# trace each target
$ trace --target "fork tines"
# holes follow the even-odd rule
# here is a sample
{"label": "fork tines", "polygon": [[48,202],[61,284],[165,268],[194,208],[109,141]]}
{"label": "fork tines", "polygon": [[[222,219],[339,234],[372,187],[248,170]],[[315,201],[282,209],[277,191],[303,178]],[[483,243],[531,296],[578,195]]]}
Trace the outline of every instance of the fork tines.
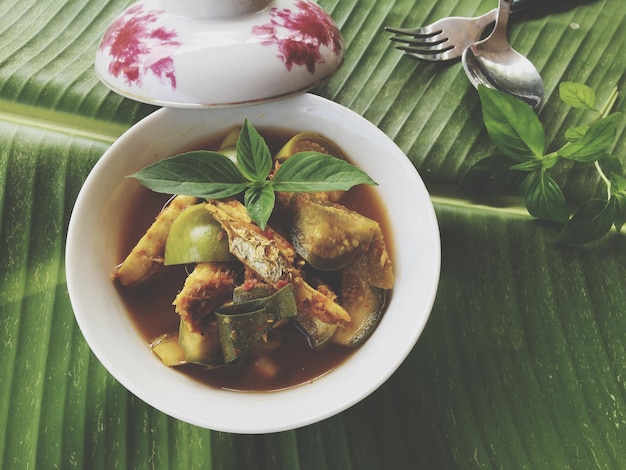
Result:
{"label": "fork tines", "polygon": [[396,48],[403,51],[408,56],[424,60],[435,61],[440,61],[445,60],[455,46],[448,44],[449,38],[445,35],[441,29],[426,28],[410,29],[385,27],[385,30],[394,34],[389,40],[397,43]]}

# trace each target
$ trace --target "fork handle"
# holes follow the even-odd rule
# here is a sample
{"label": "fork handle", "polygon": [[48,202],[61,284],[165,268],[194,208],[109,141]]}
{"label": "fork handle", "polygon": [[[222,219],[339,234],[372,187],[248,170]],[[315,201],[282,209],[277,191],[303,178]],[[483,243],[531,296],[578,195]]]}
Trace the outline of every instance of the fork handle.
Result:
{"label": "fork handle", "polygon": [[511,2],[510,11],[513,12],[521,11],[534,6],[538,4],[542,4],[549,3],[554,0],[512,0]]}

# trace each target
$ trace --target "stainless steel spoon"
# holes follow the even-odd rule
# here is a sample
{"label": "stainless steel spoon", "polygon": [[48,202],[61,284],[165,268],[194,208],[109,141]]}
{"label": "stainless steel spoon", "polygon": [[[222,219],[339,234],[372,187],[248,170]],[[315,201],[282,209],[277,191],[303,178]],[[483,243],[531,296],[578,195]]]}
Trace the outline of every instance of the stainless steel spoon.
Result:
{"label": "stainless steel spoon", "polygon": [[505,92],[523,100],[535,108],[542,102],[544,94],[544,86],[540,75],[534,65],[525,57],[510,46],[507,37],[507,28],[510,11],[511,0],[499,0],[498,13],[494,29],[488,37],[467,47],[464,51],[462,57],[462,64],[471,83],[476,87],[480,84]]}

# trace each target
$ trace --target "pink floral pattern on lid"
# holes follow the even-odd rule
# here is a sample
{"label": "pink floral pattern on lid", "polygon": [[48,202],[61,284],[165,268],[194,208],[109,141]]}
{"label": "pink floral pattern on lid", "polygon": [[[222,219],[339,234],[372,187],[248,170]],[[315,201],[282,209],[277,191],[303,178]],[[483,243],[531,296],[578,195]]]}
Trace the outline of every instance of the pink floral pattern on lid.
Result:
{"label": "pink floral pattern on lid", "polygon": [[271,21],[263,25],[253,27],[253,33],[263,39],[262,44],[267,45],[278,45],[279,52],[278,56],[284,63],[289,72],[294,65],[305,65],[310,73],[314,73],[317,64],[324,63],[324,59],[320,51],[321,46],[331,47],[334,54],[340,54],[342,47],[342,39],[338,28],[320,6],[305,0],[298,0],[295,4],[297,11],[287,8],[280,9],[273,7],[270,11]]}
{"label": "pink floral pattern on lid", "polygon": [[122,75],[127,84],[141,86],[145,75],[151,73],[165,83],[169,83],[172,89],[176,89],[176,77],[173,59],[168,55],[179,47],[181,43],[175,40],[177,33],[162,26],[156,25],[163,10],[153,10],[145,11],[143,5],[139,4],[127,10],[125,15],[117,19],[106,32],[98,49],[103,52],[107,49],[112,59],[108,67],[109,73],[116,78]]}

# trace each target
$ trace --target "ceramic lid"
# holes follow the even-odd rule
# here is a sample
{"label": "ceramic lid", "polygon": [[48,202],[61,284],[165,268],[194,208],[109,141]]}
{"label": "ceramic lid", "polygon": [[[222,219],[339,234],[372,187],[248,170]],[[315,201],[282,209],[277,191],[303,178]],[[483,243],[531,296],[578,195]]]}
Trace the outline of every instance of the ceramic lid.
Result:
{"label": "ceramic lid", "polygon": [[333,20],[316,4],[308,0],[143,0],[132,5],[122,12],[107,29],[97,50],[95,65],[98,76],[106,86],[125,97],[158,106],[193,108],[220,107],[247,104],[277,99],[314,88],[337,71],[343,60],[343,44],[340,32]]}

